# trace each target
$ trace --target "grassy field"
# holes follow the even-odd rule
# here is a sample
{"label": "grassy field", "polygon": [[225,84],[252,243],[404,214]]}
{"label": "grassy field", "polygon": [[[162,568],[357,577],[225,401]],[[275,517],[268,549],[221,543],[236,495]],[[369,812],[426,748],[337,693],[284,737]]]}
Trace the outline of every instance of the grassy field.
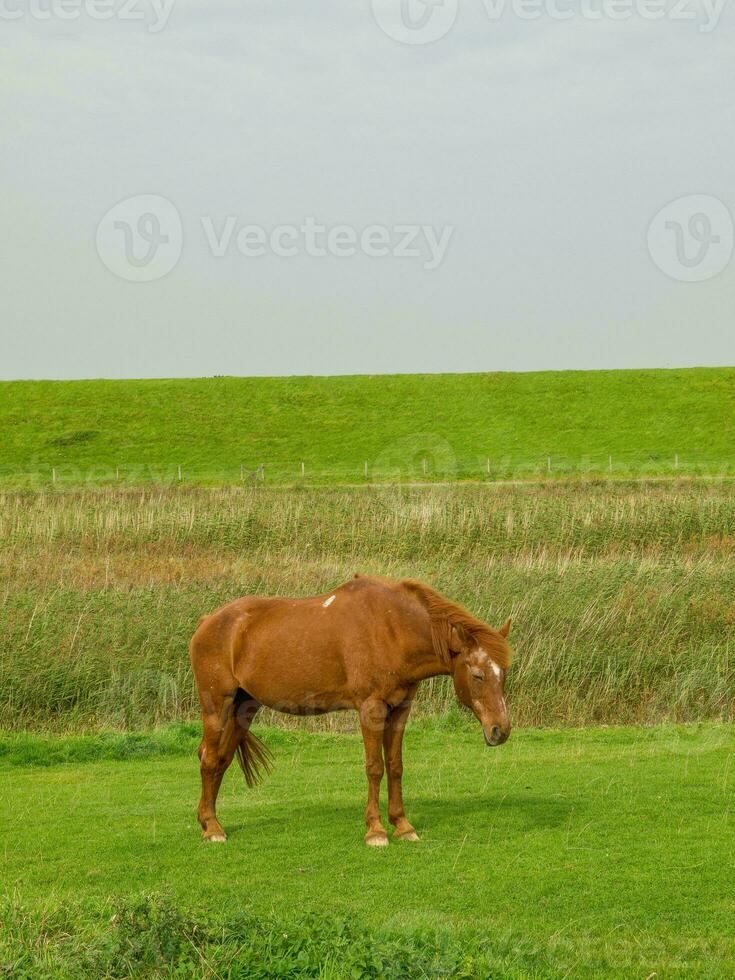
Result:
{"label": "grassy field", "polygon": [[[732,406],[735,370],[320,379],[224,379],[148,382],[11,383],[0,385],[0,777],[0,973],[20,977],[489,977],[718,977],[735,975],[730,807],[735,729],[735,482],[690,479],[696,473],[727,476],[735,447]],[[202,845],[196,823],[198,709],[186,653],[200,615],[243,593],[305,595],[332,588],[358,571],[423,578],[495,625],[513,614],[516,658],[508,679],[513,738],[499,750],[485,750],[477,724],[458,710],[447,678],[423,684],[406,739],[406,807],[423,840],[377,852],[362,845],[365,792],[361,745],[350,714],[301,721],[262,713],[257,726],[277,756],[274,776],[252,793],[233,770],[224,783],[219,815],[231,837],[225,847]],[[551,454],[553,481],[505,485],[504,477],[539,476]],[[266,481],[239,481],[240,469],[264,463]],[[304,480],[364,486],[296,487],[303,459]]]}
{"label": "grassy field", "polygon": [[[730,483],[668,482],[304,489],[260,487],[112,489],[0,493],[0,730],[0,972],[17,977],[323,977],[718,977],[735,974],[730,852],[735,680],[732,651],[735,628],[735,489]],[[248,793],[237,769],[227,775],[218,813],[231,838],[224,847],[202,844],[194,815],[198,789],[196,701],[185,650],[200,614],[243,592],[306,594],[328,589],[357,571],[423,577],[495,624],[513,613],[517,658],[509,677],[513,737],[499,750],[486,750],[477,724],[457,709],[447,682],[425,683],[406,737],[406,809],[423,840],[377,853],[362,844],[365,791],[361,745],[351,714],[306,721],[265,715],[256,726],[276,755],[276,770],[264,785]]]}
{"label": "grassy field", "polygon": [[179,465],[185,482],[238,482],[242,464],[248,472],[264,464],[266,483],[294,483],[302,480],[313,483],[510,478],[572,474],[601,472],[645,476],[680,473],[732,474],[735,461],[735,368],[710,369],[384,376],[376,377],[226,378],[136,381],[0,382],[0,479],[9,484],[37,486],[50,481],[55,467],[58,484],[176,482]]}
{"label": "grassy field", "polygon": [[383,852],[363,846],[364,775],[359,737],[265,730],[264,737],[276,754],[275,772],[257,791],[246,791],[239,771],[230,769],[221,794],[220,816],[231,835],[227,845],[204,845],[194,818],[198,784],[194,730],[184,727],[145,736],[103,736],[50,740],[18,735],[0,740],[1,840],[0,965],[14,977],[131,976],[141,973],[202,977],[313,976],[326,977],[724,977],[735,973],[731,810],[735,732],[728,726],[594,729],[520,732],[498,751],[485,749],[477,724],[423,721],[407,730],[405,776],[407,811],[423,837],[419,844],[393,843]]}
{"label": "grassy field", "polygon": [[[109,491],[66,494],[5,494],[0,506],[0,729],[52,729],[139,728],[198,716],[187,654],[188,641],[201,615],[237,595],[252,593],[305,595],[329,589],[358,571],[424,578],[496,625],[512,613],[517,657],[509,678],[513,718],[520,725],[652,722],[735,718],[735,563],[735,492],[727,485],[706,486],[686,484],[656,486],[441,487],[373,491],[367,488],[301,491],[266,489]],[[446,682],[426,682],[417,705],[419,711],[445,711],[455,700]],[[318,724],[339,728],[355,724],[351,716],[332,715]]]}

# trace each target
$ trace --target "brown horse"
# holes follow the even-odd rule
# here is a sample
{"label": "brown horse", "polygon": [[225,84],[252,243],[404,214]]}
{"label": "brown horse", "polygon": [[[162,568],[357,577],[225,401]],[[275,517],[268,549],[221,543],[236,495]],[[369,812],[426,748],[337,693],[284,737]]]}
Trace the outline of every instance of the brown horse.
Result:
{"label": "brown horse", "polygon": [[190,655],[202,705],[204,736],[199,751],[203,789],[197,813],[205,841],[224,841],[226,837],[214,811],[222,777],[237,752],[248,785],[253,785],[270,764],[266,749],[248,729],[260,705],[291,714],[317,714],[352,708],[358,712],[364,742],[368,788],[365,842],[378,847],[389,842],[380,818],[379,792],[385,764],[388,773],[389,815],[396,839],[419,839],[405,815],[402,797],[402,737],[418,683],[429,677],[451,674],[458,699],[475,713],[482,726],[487,745],[501,745],[511,733],[503,686],[513,653],[507,641],[510,620],[497,632],[424,584],[411,580],[396,581],[369,576],[359,576],[325,595],[302,599],[247,597],[235,600],[201,621],[191,641]]}

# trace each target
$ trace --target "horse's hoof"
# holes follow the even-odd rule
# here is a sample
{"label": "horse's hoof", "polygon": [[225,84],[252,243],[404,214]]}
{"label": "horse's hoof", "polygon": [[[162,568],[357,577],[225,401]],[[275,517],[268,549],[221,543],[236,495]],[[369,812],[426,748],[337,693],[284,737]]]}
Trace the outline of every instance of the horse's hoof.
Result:
{"label": "horse's hoof", "polygon": [[368,846],[377,847],[382,847],[387,846],[389,842],[388,839],[387,834],[383,833],[374,833],[365,835],[365,842]]}
{"label": "horse's hoof", "polygon": [[394,834],[394,840],[409,841],[413,842],[415,841],[419,841],[420,839],[417,833],[413,830],[400,834]]}
{"label": "horse's hoof", "polygon": [[208,835],[204,834],[203,838],[205,842],[214,843],[224,843],[227,839],[225,833],[215,833]]}

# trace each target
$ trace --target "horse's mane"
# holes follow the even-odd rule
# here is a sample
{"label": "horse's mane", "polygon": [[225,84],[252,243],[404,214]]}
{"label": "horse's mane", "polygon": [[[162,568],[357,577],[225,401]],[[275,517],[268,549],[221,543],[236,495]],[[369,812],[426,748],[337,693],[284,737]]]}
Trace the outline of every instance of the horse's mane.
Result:
{"label": "horse's mane", "polygon": [[413,593],[424,606],[429,614],[431,625],[432,640],[437,654],[444,663],[451,662],[450,641],[452,627],[471,637],[491,658],[497,665],[504,669],[509,668],[512,658],[512,651],[504,636],[457,604],[447,599],[435,590],[421,582],[410,579],[400,580],[399,585]]}

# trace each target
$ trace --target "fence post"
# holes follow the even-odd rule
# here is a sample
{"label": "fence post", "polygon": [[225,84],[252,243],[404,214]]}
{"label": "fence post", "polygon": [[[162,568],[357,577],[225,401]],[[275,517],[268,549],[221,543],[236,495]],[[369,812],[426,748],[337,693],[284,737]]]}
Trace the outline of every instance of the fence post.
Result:
{"label": "fence post", "polygon": [[116,467],[116,480],[118,480],[119,482],[120,476],[120,468],[118,464]]}
{"label": "fence post", "polygon": [[241,462],[240,467],[240,480],[244,482],[244,466]]}
{"label": "fence post", "polygon": [[427,462],[425,458],[422,461],[422,466],[423,474],[426,475],[427,471]]}
{"label": "fence post", "polygon": [[301,474],[302,480],[305,476],[305,464],[302,460],[301,465]]}
{"label": "fence post", "polygon": [[488,457],[486,460],[486,469],[488,476],[490,473],[490,460]]}
{"label": "fence post", "polygon": [[674,467],[678,469],[679,465],[679,457],[678,453],[676,453],[674,459]]}
{"label": "fence post", "polygon": [[551,458],[549,455],[547,458],[547,470],[550,474],[552,470],[552,465]]}
{"label": "fence post", "polygon": [[182,469],[181,465],[178,465],[178,480],[181,481],[182,479]]}
{"label": "fence post", "polygon": [[612,471],[612,456],[610,453],[609,457],[608,468],[611,473]]}
{"label": "fence post", "polygon": [[368,477],[368,463],[367,459],[364,463],[364,473],[366,480]]}
{"label": "fence post", "polygon": [[55,467],[52,467],[52,483],[56,483],[57,476],[56,469]]}

